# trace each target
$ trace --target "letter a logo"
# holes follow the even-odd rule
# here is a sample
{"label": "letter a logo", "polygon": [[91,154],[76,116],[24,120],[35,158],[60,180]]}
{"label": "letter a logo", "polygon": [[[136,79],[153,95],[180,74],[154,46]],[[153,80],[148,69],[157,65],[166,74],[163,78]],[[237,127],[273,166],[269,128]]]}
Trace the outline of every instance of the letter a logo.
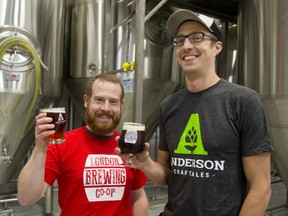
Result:
{"label": "letter a logo", "polygon": [[174,150],[174,153],[179,154],[187,154],[204,155],[208,155],[208,153],[204,148],[202,141],[201,132],[200,127],[199,114],[191,114],[191,115],[178,144],[178,146],[176,150]]}

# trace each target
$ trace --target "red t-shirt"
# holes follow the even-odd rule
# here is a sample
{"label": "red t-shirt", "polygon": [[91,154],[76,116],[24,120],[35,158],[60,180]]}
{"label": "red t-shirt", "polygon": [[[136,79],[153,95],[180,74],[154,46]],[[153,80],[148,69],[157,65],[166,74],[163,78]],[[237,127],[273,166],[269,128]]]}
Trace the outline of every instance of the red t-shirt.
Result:
{"label": "red t-shirt", "polygon": [[45,175],[45,180],[50,186],[57,178],[58,186],[58,199],[59,205],[62,211],[61,216],[105,215],[132,216],[131,190],[137,190],[144,186],[147,180],[144,174],[139,170],[131,168],[127,166],[119,165],[123,161],[115,152],[115,147],[119,144],[115,141],[115,137],[121,135],[115,131],[113,137],[102,139],[88,132],[86,128],[82,127],[65,133],[65,137],[66,141],[60,144],[50,144],[47,153]]}

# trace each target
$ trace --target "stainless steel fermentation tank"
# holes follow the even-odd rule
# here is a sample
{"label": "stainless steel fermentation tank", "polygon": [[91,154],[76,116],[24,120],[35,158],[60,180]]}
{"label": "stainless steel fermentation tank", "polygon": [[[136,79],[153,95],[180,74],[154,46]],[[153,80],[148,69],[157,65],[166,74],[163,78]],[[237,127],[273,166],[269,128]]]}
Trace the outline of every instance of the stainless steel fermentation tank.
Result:
{"label": "stainless steel fermentation tank", "polygon": [[[134,87],[133,82],[135,70],[133,64],[138,61],[135,55],[135,3],[130,1],[78,0],[63,1],[55,0],[0,0],[0,64],[0,119],[1,123],[0,138],[0,185],[4,185],[10,181],[18,167],[32,145],[34,140],[34,118],[40,108],[58,103],[63,95],[62,88],[66,84],[70,96],[75,106],[83,121],[84,115],[83,99],[84,87],[88,79],[98,73],[124,71],[116,74],[125,82],[125,105],[122,121],[132,120]],[[173,55],[173,49],[170,43],[170,37],[165,32],[165,25],[170,12],[165,8],[156,12],[157,18],[152,18],[146,22],[145,51],[145,68],[143,98],[143,121],[147,126],[147,137],[151,137],[157,125],[158,107],[162,98],[179,88],[183,82]],[[147,3],[147,9],[150,10],[157,4]],[[68,73],[65,83],[63,69]],[[125,63],[129,65],[125,70],[122,65]]]}
{"label": "stainless steel fermentation tank", "polygon": [[20,163],[31,147],[34,141],[34,118],[39,109],[49,105],[58,101],[62,93],[62,55],[64,32],[64,8],[63,1],[45,0],[0,0],[0,185],[8,183],[15,173]]}
{"label": "stainless steel fermentation tank", "polygon": [[[119,127],[121,127],[123,121],[133,121],[133,114],[135,110],[133,103],[135,92],[139,86],[134,86],[135,70],[135,66],[139,61],[144,59],[143,78],[143,94],[141,100],[143,104],[142,113],[142,122],[146,124],[146,138],[150,139],[156,128],[160,101],[167,95],[178,89],[182,84],[182,77],[178,66],[175,61],[173,48],[171,42],[171,38],[166,29],[166,22],[169,16],[173,12],[170,8],[164,5],[145,23],[144,51],[142,56],[135,56],[136,37],[135,26],[137,23],[135,16],[135,1],[120,1],[89,0],[85,1],[70,1],[67,12],[68,20],[67,26],[72,27],[67,31],[71,33],[68,39],[71,49],[69,58],[70,66],[70,77],[67,81],[67,86],[78,111],[82,116],[84,112],[83,102],[82,98],[84,85],[88,78],[104,72],[114,73],[122,79],[125,89],[125,100],[122,117]],[[146,15],[158,5],[153,1],[146,1]]]}
{"label": "stainless steel fermentation tank", "polygon": [[239,47],[238,54],[239,52],[238,66],[239,82],[258,91],[262,98],[265,105],[269,121],[272,140],[275,150],[273,154],[273,160],[284,183],[288,188],[288,96],[288,63],[287,59],[288,55],[288,1],[284,0],[264,0],[247,0],[241,1],[239,19]]}

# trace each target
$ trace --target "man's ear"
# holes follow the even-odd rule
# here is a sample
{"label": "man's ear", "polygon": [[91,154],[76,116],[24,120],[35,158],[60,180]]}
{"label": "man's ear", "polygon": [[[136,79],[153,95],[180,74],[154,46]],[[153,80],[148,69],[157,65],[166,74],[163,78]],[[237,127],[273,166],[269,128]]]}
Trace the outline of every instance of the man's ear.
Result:
{"label": "man's ear", "polygon": [[85,94],[83,97],[84,105],[85,108],[87,108],[89,101],[90,98]]}
{"label": "man's ear", "polygon": [[221,41],[217,41],[215,45],[215,56],[216,56],[222,51],[223,47],[223,45]]}

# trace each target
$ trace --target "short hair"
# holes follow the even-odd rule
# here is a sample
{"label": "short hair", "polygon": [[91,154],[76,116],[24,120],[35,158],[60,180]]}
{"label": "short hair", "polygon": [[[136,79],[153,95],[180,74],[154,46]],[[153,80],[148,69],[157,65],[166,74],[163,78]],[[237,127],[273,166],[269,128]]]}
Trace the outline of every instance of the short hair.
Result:
{"label": "short hair", "polygon": [[103,74],[99,74],[89,80],[87,84],[86,83],[85,94],[89,97],[93,96],[92,95],[92,87],[95,81],[98,79],[114,83],[119,85],[121,89],[120,99],[123,100],[124,98],[125,93],[124,92],[124,87],[122,82],[116,75],[107,73],[101,73]]}

